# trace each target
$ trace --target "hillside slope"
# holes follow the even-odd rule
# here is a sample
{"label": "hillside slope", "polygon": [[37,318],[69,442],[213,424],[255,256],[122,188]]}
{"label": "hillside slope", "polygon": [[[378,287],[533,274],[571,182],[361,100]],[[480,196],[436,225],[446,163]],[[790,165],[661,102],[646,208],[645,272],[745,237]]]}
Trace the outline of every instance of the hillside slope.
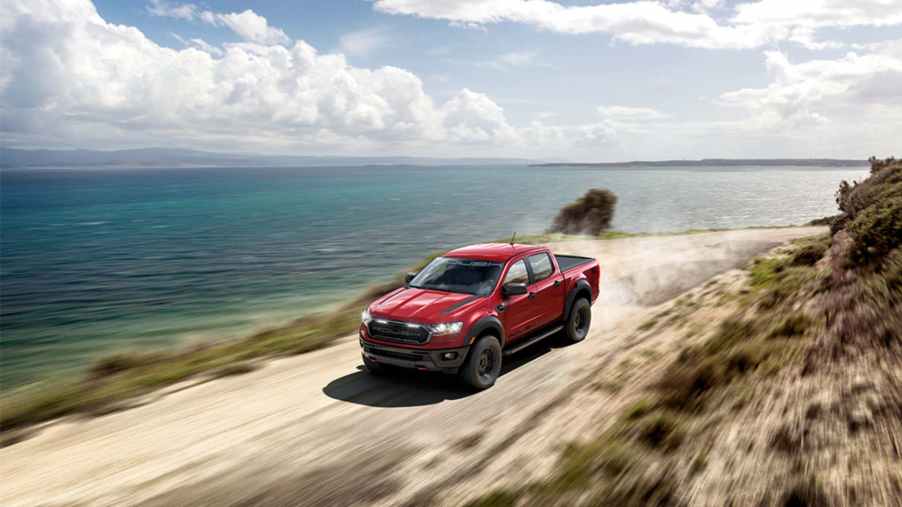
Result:
{"label": "hillside slope", "polygon": [[831,233],[780,248],[739,271],[728,273],[660,308],[660,312],[636,327],[636,341],[679,335],[675,351],[651,350],[649,363],[637,369],[630,365],[623,368],[631,400],[611,418],[600,420],[596,431],[575,441],[561,456],[551,476],[494,490],[477,501],[485,505],[902,505],[902,217],[902,163],[874,160],[871,177],[861,183],[841,185],[836,198],[842,214],[833,220]]}

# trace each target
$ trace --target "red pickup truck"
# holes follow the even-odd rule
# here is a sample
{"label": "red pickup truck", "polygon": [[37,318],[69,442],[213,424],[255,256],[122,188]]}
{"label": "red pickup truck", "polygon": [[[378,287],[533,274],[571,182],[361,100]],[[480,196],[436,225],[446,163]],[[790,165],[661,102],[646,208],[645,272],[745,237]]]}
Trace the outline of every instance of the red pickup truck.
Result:
{"label": "red pickup truck", "polygon": [[553,254],[547,247],[516,244],[481,244],[453,250],[435,259],[419,272],[408,274],[405,285],[373,302],[363,311],[359,334],[364,364],[370,373],[379,374],[392,366],[459,374],[466,383],[478,389],[491,387],[501,372],[502,358],[541,340],[562,332],[568,341],[577,342],[586,338],[591,320],[591,305],[599,294],[600,267],[596,259]]}

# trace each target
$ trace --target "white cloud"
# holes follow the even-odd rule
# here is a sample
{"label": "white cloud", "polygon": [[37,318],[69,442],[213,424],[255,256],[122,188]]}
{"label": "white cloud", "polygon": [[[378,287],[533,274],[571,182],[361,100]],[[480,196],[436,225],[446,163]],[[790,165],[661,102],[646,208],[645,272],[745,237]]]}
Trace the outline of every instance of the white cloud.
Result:
{"label": "white cloud", "polygon": [[716,9],[722,5],[722,0],[665,0],[665,5],[671,9],[682,10],[689,10],[697,12],[707,12]]}
{"label": "white cloud", "polygon": [[599,106],[597,109],[602,116],[609,119],[619,121],[650,121],[666,119],[669,116],[655,109],[647,107],[643,107],[621,106],[613,105],[611,106]]}
{"label": "white cloud", "polygon": [[181,39],[187,48],[179,50],[159,46],[134,27],[111,24],[102,19],[89,1],[15,0],[0,5],[0,139],[5,144],[72,144],[109,147],[121,144],[226,147],[230,149],[312,147],[318,150],[346,151],[427,146],[440,142],[490,145],[522,142],[519,133],[508,122],[502,109],[486,95],[464,89],[439,106],[425,92],[419,76],[394,66],[371,69],[350,66],[342,54],[322,54],[304,41],[290,41],[281,30],[276,38],[267,34],[275,29],[256,15],[216,18],[233,21],[251,42],[230,43],[216,49],[200,39]]}
{"label": "white cloud", "polygon": [[376,27],[350,32],[341,36],[339,42],[339,49],[342,53],[355,56],[366,56],[387,46],[390,41],[390,34],[387,29],[380,27]]}
{"label": "white cloud", "polygon": [[549,67],[548,64],[542,63],[537,60],[538,53],[535,51],[513,51],[500,54],[489,60],[469,62],[464,63],[472,63],[477,66],[499,70],[508,70],[513,68],[534,67]]}
{"label": "white cloud", "polygon": [[[350,65],[343,55],[322,53],[302,40],[295,40],[254,13],[222,14],[193,8],[191,20],[227,26],[224,19],[236,20],[234,30],[244,30],[243,41],[214,47],[201,39],[179,39],[185,47],[176,49],[160,46],[134,27],[107,23],[88,0],[8,0],[0,3],[0,145],[105,147],[166,145],[215,149],[321,153],[395,153],[441,155],[470,154],[597,159],[706,156],[852,155],[885,152],[902,118],[902,42],[872,43],[861,51],[836,58],[793,61],[784,52],[766,52],[767,84],[720,93],[715,104],[716,121],[697,117],[679,121],[649,104],[605,104],[591,117],[593,104],[585,106],[588,120],[565,114],[532,116],[521,110],[514,117],[538,118],[530,124],[513,124],[499,104],[517,104],[509,97],[494,98],[470,89],[440,91],[447,100],[436,100],[425,92],[421,77],[398,67],[364,68]],[[536,54],[525,51],[496,55],[498,66],[538,65]],[[175,14],[180,5],[157,3],[150,5]],[[532,103],[528,107],[547,111],[548,104]],[[463,4],[434,3],[436,10]],[[751,144],[761,151],[747,151]]]}
{"label": "white cloud", "polygon": [[837,26],[889,26],[902,24],[902,2],[894,0],[793,0],[759,0],[761,1],[738,4],[735,9],[736,14],[731,21],[741,24],[759,24],[818,27]]}
{"label": "white cloud", "polygon": [[518,140],[517,134],[507,121],[502,108],[495,103],[487,96],[467,89],[463,90],[449,100],[442,108],[451,142],[514,142]]}
{"label": "white cloud", "polygon": [[552,0],[449,0],[438,2],[431,0],[375,0],[375,8],[385,13],[411,15],[424,18],[445,20],[457,24],[476,26],[505,22],[530,24],[542,29],[556,32],[577,34],[598,32],[610,34],[614,39],[636,45],[664,43],[703,48],[753,48],[780,41],[792,41],[814,49],[836,47],[838,43],[817,41],[814,34],[817,28],[829,26],[881,26],[902,24],[902,2],[895,0],[864,0],[851,7],[846,0],[766,0],[735,5],[733,19],[715,18],[711,12],[725,10],[717,0],[669,0],[665,3],[644,0],[590,5],[566,6]]}
{"label": "white cloud", "polygon": [[670,116],[653,108],[647,107],[623,106],[617,105],[599,106],[596,110],[602,118],[605,124],[609,126],[612,130],[622,134],[644,134],[660,127],[661,123],[669,120]]}
{"label": "white cloud", "polygon": [[527,127],[520,129],[520,134],[526,145],[533,148],[537,147],[558,146],[562,147],[561,153],[566,155],[565,158],[572,159],[574,153],[568,153],[566,148],[572,148],[577,149],[584,153],[586,149],[597,154],[612,146],[617,141],[618,132],[608,123],[604,122],[570,125],[550,125],[540,121],[534,121]]}
{"label": "white cloud", "polygon": [[198,38],[194,38],[186,39],[179,35],[172,32],[172,36],[186,47],[194,48],[205,52],[215,56],[222,56],[223,52],[220,48],[213,46],[202,39]]}
{"label": "white cloud", "polygon": [[219,13],[207,10],[202,10],[194,4],[181,4],[171,3],[164,0],[152,0],[147,7],[148,12],[155,16],[168,17],[185,20],[193,20],[198,19],[210,25],[227,27],[244,40],[261,44],[286,44],[292,40],[280,29],[270,26],[265,18],[248,9],[239,13]]}
{"label": "white cloud", "polygon": [[501,54],[497,59],[497,62],[514,67],[527,66],[533,63],[537,53],[533,51],[516,51]]}
{"label": "white cloud", "polygon": [[645,1],[584,6],[567,6],[548,0],[457,0],[438,2],[427,0],[376,0],[375,7],[385,13],[411,15],[473,25],[483,25],[502,22],[515,22],[531,24],[543,29],[574,34],[596,32],[609,33],[617,39],[634,44],[667,42],[696,47],[749,47],[759,45],[769,38],[766,31],[756,29],[723,27],[708,15],[674,10],[655,2]]}
{"label": "white cloud", "polygon": [[728,92],[721,95],[719,100],[721,104],[743,108],[751,112],[758,123],[768,128],[784,126],[793,128],[804,123],[818,124],[833,121],[841,122],[852,121],[855,116],[862,117],[893,111],[902,112],[902,86],[895,86],[902,83],[902,59],[891,55],[878,53],[862,55],[850,53],[841,58],[830,60],[814,60],[797,64],[791,63],[785,53],[769,50],[765,55],[770,84],[763,88],[747,88]]}
{"label": "white cloud", "polygon": [[744,137],[769,140],[771,148],[804,156],[804,152],[821,154],[825,156],[857,154],[863,156],[872,153],[888,153],[897,148],[896,133],[902,122],[902,58],[888,53],[850,54],[834,59],[819,59],[794,64],[783,52],[766,52],[766,62],[770,82],[766,87],[740,89],[724,93],[717,99],[720,105],[733,107],[742,114],[742,119],[735,122],[732,133],[712,132],[713,137],[739,139]]}
{"label": "white cloud", "polygon": [[156,16],[188,20],[194,19],[199,10],[197,6],[193,4],[175,4],[162,0],[150,0],[150,4],[146,8],[149,13]]}
{"label": "white cloud", "polygon": [[200,16],[203,21],[216,25],[223,25],[229,28],[243,39],[250,42],[267,45],[288,43],[291,39],[280,29],[270,26],[265,18],[249,9],[239,13],[213,13],[206,11]]}

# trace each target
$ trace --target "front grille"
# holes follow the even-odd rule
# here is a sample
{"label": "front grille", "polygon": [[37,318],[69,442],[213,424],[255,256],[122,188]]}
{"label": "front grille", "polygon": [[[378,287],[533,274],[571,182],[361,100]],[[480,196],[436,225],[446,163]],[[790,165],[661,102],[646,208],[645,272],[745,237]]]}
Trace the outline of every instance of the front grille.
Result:
{"label": "front grille", "polygon": [[396,321],[374,320],[369,323],[369,334],[377,339],[400,342],[421,344],[429,341],[429,331],[424,327],[419,325]]}

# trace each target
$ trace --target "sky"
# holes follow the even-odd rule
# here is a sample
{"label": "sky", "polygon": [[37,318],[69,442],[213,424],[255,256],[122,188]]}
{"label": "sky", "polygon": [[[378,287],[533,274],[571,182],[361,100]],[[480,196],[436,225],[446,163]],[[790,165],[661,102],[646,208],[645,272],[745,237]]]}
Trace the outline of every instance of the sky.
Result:
{"label": "sky", "polygon": [[899,155],[902,120],[902,0],[663,0],[659,1],[541,0],[297,0],[293,1],[55,0],[1,0],[0,5],[0,147],[116,149],[148,147],[172,147],[231,152],[309,155],[476,157],[513,157],[555,161],[601,161],[724,158],[858,158]]}

